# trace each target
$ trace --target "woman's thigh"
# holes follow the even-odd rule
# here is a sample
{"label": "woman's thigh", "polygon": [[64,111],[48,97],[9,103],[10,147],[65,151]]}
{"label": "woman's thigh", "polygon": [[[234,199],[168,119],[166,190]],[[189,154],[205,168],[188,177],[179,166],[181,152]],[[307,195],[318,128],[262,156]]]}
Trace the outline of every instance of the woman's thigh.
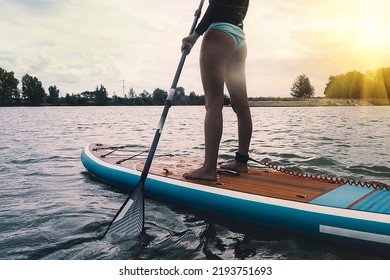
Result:
{"label": "woman's thigh", "polygon": [[224,84],[227,78],[227,71],[230,59],[235,54],[235,42],[231,37],[223,32],[216,30],[210,30],[205,33],[202,43],[200,59],[201,76],[205,93],[206,102],[211,99],[219,102],[223,102],[223,96]]}
{"label": "woman's thigh", "polygon": [[245,43],[229,60],[227,64],[226,73],[226,84],[230,95],[231,101],[233,108],[236,107],[247,106],[247,91],[246,80],[245,65],[247,53],[247,47]]}

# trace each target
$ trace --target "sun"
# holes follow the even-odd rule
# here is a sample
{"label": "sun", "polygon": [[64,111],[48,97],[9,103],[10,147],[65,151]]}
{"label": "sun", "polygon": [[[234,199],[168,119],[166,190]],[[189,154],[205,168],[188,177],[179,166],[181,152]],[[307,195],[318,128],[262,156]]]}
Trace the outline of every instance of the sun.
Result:
{"label": "sun", "polygon": [[356,31],[356,41],[362,46],[374,48],[383,46],[384,40],[383,42],[384,36],[384,28],[376,17],[373,16],[369,17],[364,17],[359,20],[359,24],[357,24],[358,28]]}
{"label": "sun", "polygon": [[367,11],[363,13],[351,15],[348,27],[350,27],[343,34],[349,39],[345,41],[350,51],[350,56],[356,65],[370,69],[380,67],[383,63],[384,58],[387,56],[387,51],[390,46],[390,38],[388,34],[387,27],[388,19],[383,17],[383,13]]}

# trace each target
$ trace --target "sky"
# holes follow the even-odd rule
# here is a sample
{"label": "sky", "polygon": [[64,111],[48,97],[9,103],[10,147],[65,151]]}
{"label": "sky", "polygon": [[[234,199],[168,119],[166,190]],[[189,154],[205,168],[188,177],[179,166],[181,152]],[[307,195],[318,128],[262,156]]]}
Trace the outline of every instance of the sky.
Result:
{"label": "sky", "polygon": [[[188,33],[194,18],[194,12],[199,4],[199,0],[139,0],[0,0],[0,67],[8,71],[13,71],[19,82],[24,74],[38,77],[46,90],[54,84],[60,91],[60,95],[92,91],[98,86],[103,85],[110,95],[123,96],[132,87],[138,94],[144,90],[151,93],[157,88],[169,91],[180,57],[181,41]],[[355,70],[363,72],[382,67],[390,67],[390,33],[388,29],[390,18],[387,14],[390,9],[390,0],[251,0],[245,23],[248,51],[246,71],[247,75],[248,93],[249,97],[289,97],[294,80],[298,75],[305,74],[315,88],[315,96],[322,97],[329,76]],[[186,60],[178,85],[184,87],[187,95],[192,91],[199,95],[203,95],[198,63],[200,46],[200,39]],[[206,0],[203,13],[207,7],[208,1]]]}

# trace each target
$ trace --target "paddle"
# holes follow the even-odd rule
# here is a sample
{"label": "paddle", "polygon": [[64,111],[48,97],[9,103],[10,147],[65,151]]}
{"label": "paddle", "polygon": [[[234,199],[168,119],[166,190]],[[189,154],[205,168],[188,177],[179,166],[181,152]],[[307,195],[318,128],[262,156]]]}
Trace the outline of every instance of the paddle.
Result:
{"label": "paddle", "polygon": [[[152,144],[139,181],[131,195],[125,201],[111,222],[106,231],[103,238],[106,236],[113,240],[118,240],[126,238],[126,236],[134,236],[139,234],[144,231],[144,219],[145,215],[144,198],[144,187],[152,162],[165,122],[175,94],[177,85],[186,57],[189,53],[189,49],[184,49],[171,86],[166,100],[164,106],[163,112],[161,116],[159,124],[156,130]],[[201,0],[199,6],[194,15],[194,20],[189,34],[192,34],[200,17],[204,0]]]}

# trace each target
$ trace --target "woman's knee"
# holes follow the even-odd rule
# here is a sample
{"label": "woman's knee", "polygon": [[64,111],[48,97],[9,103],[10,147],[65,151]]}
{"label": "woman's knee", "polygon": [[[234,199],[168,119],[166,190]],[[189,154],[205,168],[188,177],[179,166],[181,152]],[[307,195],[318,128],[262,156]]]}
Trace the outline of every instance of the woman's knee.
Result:
{"label": "woman's knee", "polygon": [[246,114],[249,112],[249,105],[246,97],[241,100],[231,100],[231,107],[232,109],[237,115]]}
{"label": "woman's knee", "polygon": [[222,111],[222,110],[224,106],[224,100],[222,94],[221,96],[219,95],[211,96],[206,93],[205,94],[205,106],[206,110]]}

